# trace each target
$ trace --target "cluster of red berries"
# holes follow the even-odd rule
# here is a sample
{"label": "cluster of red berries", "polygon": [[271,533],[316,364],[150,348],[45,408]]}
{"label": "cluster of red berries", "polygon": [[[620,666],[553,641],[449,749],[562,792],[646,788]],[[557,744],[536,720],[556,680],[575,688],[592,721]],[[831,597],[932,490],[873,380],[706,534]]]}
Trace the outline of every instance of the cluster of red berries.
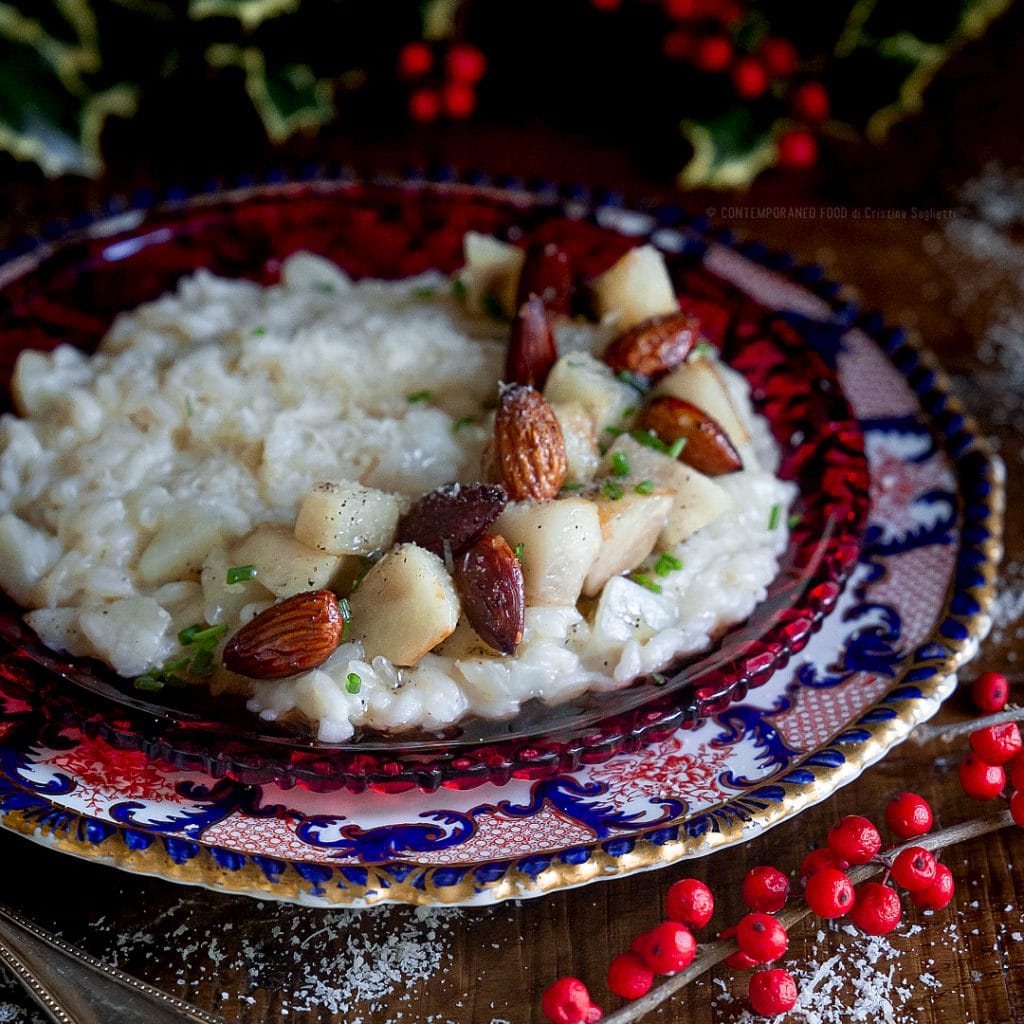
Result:
{"label": "cluster of red berries", "polygon": [[[1012,817],[1017,825],[1024,827],[1024,745],[1018,723],[1010,721],[987,726],[970,733],[970,751],[960,764],[959,775],[962,788],[967,795],[975,799],[991,800],[1005,793],[1009,782],[1009,805]],[[973,700],[980,710],[989,713],[998,713],[1005,708],[1009,693],[1007,678],[1000,673],[986,672],[976,677],[971,690]]]}
{"label": "cluster of red berries", "polygon": [[[454,120],[468,119],[477,105],[476,88],[487,70],[487,59],[483,52],[469,43],[459,42],[447,46],[440,61],[433,45],[422,41],[413,41],[405,44],[399,52],[397,62],[399,76],[411,86],[408,104],[409,114],[414,120],[425,123],[435,121],[443,115]],[[443,71],[439,79],[436,73],[439,64]]]}

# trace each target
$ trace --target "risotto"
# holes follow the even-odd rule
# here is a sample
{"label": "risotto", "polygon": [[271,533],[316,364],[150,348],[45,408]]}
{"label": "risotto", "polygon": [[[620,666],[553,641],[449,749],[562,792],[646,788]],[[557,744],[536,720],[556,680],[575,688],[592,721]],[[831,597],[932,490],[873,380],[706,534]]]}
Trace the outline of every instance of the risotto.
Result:
{"label": "risotto", "polygon": [[[558,422],[564,442],[564,479],[554,500],[539,502],[512,493],[487,528],[513,550],[523,578],[521,624],[508,655],[461,611],[468,593],[451,583],[459,553],[447,540],[434,553],[407,539],[410,519],[425,493],[448,499],[462,487],[501,477],[501,446],[494,441],[507,378],[506,321],[480,313],[469,273],[468,298],[437,273],[398,282],[352,281],[326,260],[300,253],[286,262],[280,284],[269,287],[197,273],[171,293],[118,318],[92,357],[69,347],[21,354],[12,382],[17,414],[0,418],[0,581],[45,645],[101,660],[145,690],[183,681],[243,693],[263,719],[301,714],[323,741],[347,740],[358,730],[443,729],[467,715],[509,716],[531,697],[558,703],[588,690],[612,689],[707,646],[722,629],[749,616],[778,570],[794,488],[776,478],[777,454],[765,423],[752,412],[745,381],[700,345],[679,369],[712,369],[736,418],[730,433],[743,467],[711,478],[678,462],[679,449],[633,427],[642,396],[628,374],[615,374],[599,359],[624,326],[614,314],[595,322],[553,317],[557,356],[540,399]],[[253,678],[224,664],[226,648],[242,629],[301,593],[343,596],[343,624],[321,663],[273,678]],[[664,469],[698,490],[685,502]]]}

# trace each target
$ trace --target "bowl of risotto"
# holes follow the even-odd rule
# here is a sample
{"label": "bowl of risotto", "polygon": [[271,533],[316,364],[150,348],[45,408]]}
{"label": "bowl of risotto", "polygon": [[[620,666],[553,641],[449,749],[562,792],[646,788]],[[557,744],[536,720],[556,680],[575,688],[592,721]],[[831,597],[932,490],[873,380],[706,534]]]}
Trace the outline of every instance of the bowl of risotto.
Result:
{"label": "bowl of risotto", "polygon": [[831,610],[856,559],[868,503],[863,439],[836,379],[834,360],[810,322],[708,266],[709,239],[670,210],[638,215],[568,195],[446,182],[308,181],[177,198],[96,221],[0,267],[0,563],[2,671],[44,719],[74,724],[111,742],[219,775],[328,789],[465,786],[565,771],[667,735],[738,699],[787,663]]}

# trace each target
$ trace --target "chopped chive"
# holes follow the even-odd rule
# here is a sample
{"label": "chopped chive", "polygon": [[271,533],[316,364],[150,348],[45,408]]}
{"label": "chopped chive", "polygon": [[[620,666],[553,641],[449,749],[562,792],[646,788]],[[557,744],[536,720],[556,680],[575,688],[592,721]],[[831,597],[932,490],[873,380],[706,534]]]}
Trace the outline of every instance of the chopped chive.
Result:
{"label": "chopped chive", "polygon": [[188,666],[188,671],[190,675],[197,676],[207,676],[211,674],[213,670],[213,652],[211,648],[200,648],[196,652]]}
{"label": "chopped chive", "polygon": [[351,609],[348,599],[343,597],[338,599],[338,606],[343,624],[342,630],[340,638],[340,642],[347,642],[351,629]]}
{"label": "chopped chive", "polygon": [[514,552],[516,558],[520,565],[522,565],[525,550],[525,546],[522,542],[515,545]]}
{"label": "chopped chive", "polygon": [[437,294],[437,289],[430,286],[423,286],[413,289],[412,294],[415,298],[424,299],[434,298]]}
{"label": "chopped chive", "polygon": [[686,437],[679,437],[666,450],[666,454],[673,459],[677,459],[686,445],[687,441]]}
{"label": "chopped chive", "polygon": [[778,527],[781,515],[781,507],[778,503],[772,506],[768,523],[768,529],[773,530]]}
{"label": "chopped chive", "polygon": [[584,484],[580,482],[567,482],[562,485],[561,491],[566,492],[575,492],[581,490],[584,486]]}
{"label": "chopped chive", "polygon": [[634,430],[629,434],[633,439],[639,443],[654,450],[664,454],[668,451],[668,447],[659,439],[653,431],[649,430]]}
{"label": "chopped chive", "polygon": [[794,513],[789,516],[787,522],[789,529],[794,529],[802,520],[802,516],[798,513]]}
{"label": "chopped chive", "polygon": [[160,670],[160,674],[166,676],[182,670],[186,669],[189,664],[189,658],[183,658],[166,663]]}
{"label": "chopped chive", "polygon": [[474,418],[469,416],[464,416],[459,418],[453,423],[452,430],[456,433],[475,422]]}
{"label": "chopped chive", "polygon": [[620,381],[633,387],[642,393],[648,392],[651,384],[644,378],[627,370],[619,371],[617,376]]}
{"label": "chopped chive", "polygon": [[187,418],[191,418],[194,414],[194,407],[192,402],[190,396],[186,395],[184,399],[184,404]]}
{"label": "chopped chive", "polygon": [[194,640],[195,636],[206,627],[202,624],[194,624],[180,631],[177,638],[179,643],[183,646],[189,646]]}
{"label": "chopped chive", "polygon": [[346,678],[346,689],[349,694],[359,694],[361,687],[361,678],[356,672],[349,672]]}
{"label": "chopped chive", "polygon": [[622,428],[612,426],[608,426],[603,429],[603,433],[607,433],[614,437],[618,437],[627,432]]}
{"label": "chopped chive", "polygon": [[667,576],[672,572],[681,570],[684,564],[680,559],[668,552],[663,552],[659,556],[655,565],[654,571],[657,576],[663,577]]}
{"label": "chopped chive", "polygon": [[613,501],[618,501],[623,497],[624,493],[623,488],[618,484],[613,481],[609,480],[602,485],[601,491],[604,496]]}
{"label": "chopped chive", "polygon": [[646,495],[651,494],[654,489],[654,481],[647,479],[645,479],[636,484],[634,491],[639,494]]}
{"label": "chopped chive", "polygon": [[611,459],[612,471],[616,476],[623,477],[628,475],[630,471],[629,461],[625,453],[620,451],[613,453]]}
{"label": "chopped chive", "polygon": [[162,680],[151,674],[147,674],[137,677],[134,681],[134,687],[139,690],[153,692],[162,690],[165,684]]}
{"label": "chopped chive", "polygon": [[461,277],[456,276],[451,279],[451,291],[453,296],[458,299],[465,299],[467,292],[467,287]]}
{"label": "chopped chive", "polygon": [[693,351],[695,355],[704,356],[714,355],[716,351],[715,347],[707,341],[701,341],[695,346]]}
{"label": "chopped chive", "polygon": [[487,293],[482,296],[481,301],[482,307],[487,314],[493,318],[498,319],[505,319],[505,312],[499,300],[493,295]]}
{"label": "chopped chive", "polygon": [[653,580],[647,574],[641,573],[634,573],[629,576],[630,580],[654,593],[659,594],[662,592],[661,586]]}
{"label": "chopped chive", "polygon": [[421,390],[406,394],[406,400],[410,403],[428,402],[432,396],[432,392],[428,390]]}
{"label": "chopped chive", "polygon": [[207,627],[200,624],[196,624],[181,631],[178,635],[178,641],[183,646],[188,646],[198,644],[202,646],[215,646],[218,639],[228,631],[228,627],[225,623]]}
{"label": "chopped chive", "polygon": [[635,415],[638,411],[637,407],[631,406],[624,409],[620,417],[620,420],[625,420]]}
{"label": "chopped chive", "polygon": [[651,674],[649,678],[654,685],[659,686],[664,686],[668,681],[667,676],[656,672]]}
{"label": "chopped chive", "polygon": [[335,294],[335,288],[333,284],[325,281],[319,281],[314,284],[314,289],[323,294]]}
{"label": "chopped chive", "polygon": [[601,443],[598,446],[599,453],[602,457],[607,454],[608,449],[609,445]]}
{"label": "chopped chive", "polygon": [[251,580],[255,578],[257,574],[256,566],[250,565],[237,566],[228,568],[226,574],[226,585],[232,585]]}
{"label": "chopped chive", "polygon": [[262,326],[258,326],[251,329],[251,336],[261,336],[266,335],[267,331],[266,327]]}

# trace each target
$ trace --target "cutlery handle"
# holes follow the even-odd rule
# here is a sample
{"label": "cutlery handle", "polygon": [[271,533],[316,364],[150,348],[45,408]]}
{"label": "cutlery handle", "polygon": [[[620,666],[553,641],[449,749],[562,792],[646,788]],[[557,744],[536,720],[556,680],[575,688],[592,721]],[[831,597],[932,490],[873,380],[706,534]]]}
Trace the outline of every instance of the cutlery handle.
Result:
{"label": "cutlery handle", "polygon": [[9,908],[0,905],[0,960],[10,968],[49,1019],[58,1024],[126,1024],[143,1021],[149,1024],[225,1024],[223,1019],[143,982],[53,935]]}

